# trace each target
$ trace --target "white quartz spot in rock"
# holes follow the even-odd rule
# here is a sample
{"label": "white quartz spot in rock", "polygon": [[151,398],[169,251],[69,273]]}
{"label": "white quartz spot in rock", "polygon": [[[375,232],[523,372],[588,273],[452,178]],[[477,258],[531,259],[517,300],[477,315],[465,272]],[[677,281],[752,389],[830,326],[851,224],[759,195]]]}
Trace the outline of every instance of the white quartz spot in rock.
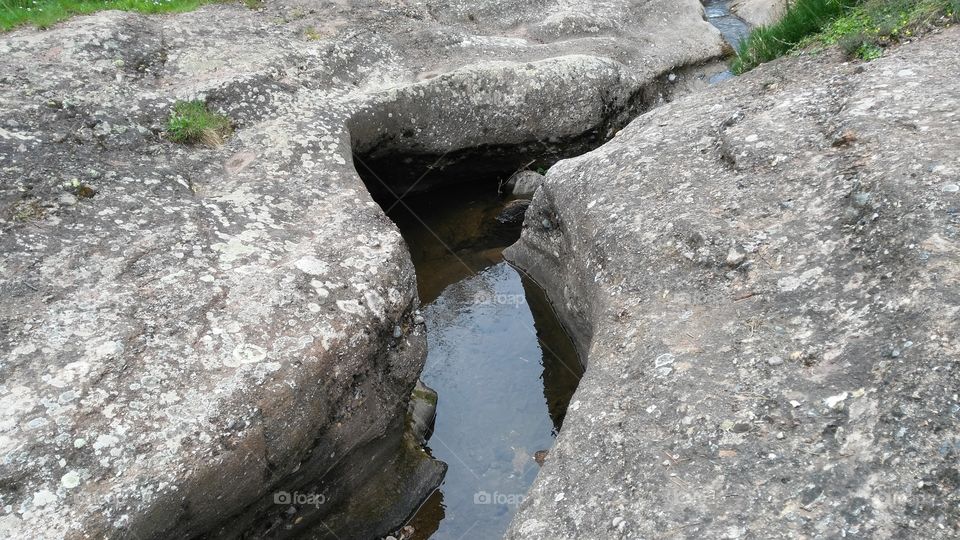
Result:
{"label": "white quartz spot in rock", "polygon": [[327,273],[329,266],[324,262],[312,256],[306,256],[296,261],[295,264],[296,268],[310,275],[321,275]]}
{"label": "white quartz spot in rock", "polygon": [[835,408],[836,407],[845,400],[846,400],[848,396],[848,392],[842,392],[840,394],[828,397],[824,401],[827,406],[831,408]]}
{"label": "white quartz spot in rock", "polygon": [[800,279],[794,276],[788,276],[778,280],[778,287],[781,292],[789,292],[795,290],[799,287],[801,283]]}
{"label": "white quartz spot in rock", "polygon": [[265,359],[267,355],[264,348],[253,344],[245,343],[239,345],[234,349],[230,358],[224,359],[223,364],[228,367],[237,367],[244,364],[250,364],[257,363]]}
{"label": "white quartz spot in rock", "polygon": [[106,434],[102,434],[97,437],[93,444],[93,448],[97,450],[104,448],[109,447],[117,443],[119,440],[118,438],[112,435]]}
{"label": "white quartz spot in rock", "polygon": [[41,490],[34,494],[33,498],[33,502],[34,506],[41,507],[51,503],[56,502],[57,498],[55,494],[48,490],[44,489],[45,490]]}
{"label": "white quartz spot in rock", "polygon": [[80,483],[80,478],[79,474],[75,471],[70,471],[63,475],[61,479],[61,483],[65,489],[72,489],[77,487]]}

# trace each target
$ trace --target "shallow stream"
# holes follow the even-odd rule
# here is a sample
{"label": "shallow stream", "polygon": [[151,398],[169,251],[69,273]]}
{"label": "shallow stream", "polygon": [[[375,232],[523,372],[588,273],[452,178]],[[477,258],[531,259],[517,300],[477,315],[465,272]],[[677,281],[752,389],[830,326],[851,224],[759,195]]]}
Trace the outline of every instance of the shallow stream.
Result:
{"label": "shallow stream", "polygon": [[[731,46],[734,51],[738,51],[741,43],[750,32],[750,25],[731,11],[731,0],[702,0],[707,21],[719,30],[724,40]],[[732,78],[734,74],[729,69],[710,77],[709,83],[715,83]]]}
{"label": "shallow stream", "polygon": [[428,442],[430,453],[450,466],[443,483],[411,520],[418,539],[500,538],[539,470],[537,458],[550,449],[583,370],[576,352],[540,288],[502,259],[501,250],[519,238],[519,224],[505,225],[495,219],[506,203],[493,183],[479,188],[457,187],[425,197],[406,199],[389,212],[407,240],[417,271],[418,285],[428,332],[428,354],[421,380],[439,393],[434,432]]}

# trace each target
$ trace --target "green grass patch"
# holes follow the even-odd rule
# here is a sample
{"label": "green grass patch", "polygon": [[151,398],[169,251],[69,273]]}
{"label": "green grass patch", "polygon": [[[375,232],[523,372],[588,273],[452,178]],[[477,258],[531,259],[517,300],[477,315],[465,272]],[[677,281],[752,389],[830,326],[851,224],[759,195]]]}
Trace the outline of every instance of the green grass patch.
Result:
{"label": "green grass patch", "polygon": [[792,2],[781,20],[773,25],[755,29],[741,44],[738,54],[731,66],[734,73],[740,74],[760,64],[787,54],[806,38],[821,31],[833,21],[845,15],[858,4],[858,0],[797,0]]}
{"label": "green grass patch", "polygon": [[209,110],[204,102],[196,100],[194,101],[180,101],[175,104],[167,124],[167,138],[175,142],[189,144],[201,143],[210,146],[217,146],[221,144],[228,138],[232,131],[232,122],[228,117]]}
{"label": "green grass patch", "polygon": [[[104,10],[115,10],[132,11],[151,14],[185,12],[194,10],[205,4],[221,2],[226,0],[0,0],[0,31],[7,31],[20,25],[31,24],[40,28],[46,28],[71,16],[88,14]],[[245,5],[254,9],[262,6],[262,0],[243,0]]]}
{"label": "green grass patch", "polygon": [[934,26],[951,24],[960,20],[960,0],[796,0],[789,5],[787,12],[781,20],[773,25],[756,29],[743,41],[731,67],[734,72],[740,74],[761,64],[800,49],[838,45],[849,57],[871,60],[882,56],[885,46],[909,38]]}

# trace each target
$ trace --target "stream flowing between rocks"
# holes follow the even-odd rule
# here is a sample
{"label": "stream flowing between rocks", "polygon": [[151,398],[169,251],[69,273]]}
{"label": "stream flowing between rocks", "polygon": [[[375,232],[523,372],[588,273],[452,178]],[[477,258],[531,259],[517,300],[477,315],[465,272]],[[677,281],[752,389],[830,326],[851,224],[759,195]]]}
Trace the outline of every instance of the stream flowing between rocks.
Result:
{"label": "stream flowing between rocks", "polygon": [[[438,393],[436,417],[427,445],[430,454],[449,465],[443,482],[407,522],[414,530],[413,539],[501,538],[546,458],[560,429],[566,409],[584,371],[574,345],[560,323],[544,291],[536,283],[503,260],[502,250],[519,239],[523,208],[514,207],[512,220],[502,219],[516,202],[501,194],[495,182],[461,183],[422,195],[381,202],[406,239],[416,270],[422,313],[428,332],[428,355],[420,380]],[[750,27],[731,12],[729,0],[704,1],[705,15],[735,50]],[[716,83],[734,76],[729,70],[711,76],[709,82]]]}
{"label": "stream flowing between rocks", "polygon": [[[741,42],[749,33],[751,26],[731,11],[731,0],[702,0],[707,21],[719,30],[723,38],[735,51],[739,50]],[[733,72],[728,69],[713,76],[708,80],[712,84],[735,77]]]}
{"label": "stream flowing between rocks", "polygon": [[408,243],[417,272],[422,309],[428,331],[428,354],[421,380],[438,392],[437,417],[428,445],[432,455],[450,466],[443,483],[411,520],[417,538],[456,539],[463,537],[492,538],[501,536],[535,476],[560,427],[566,408],[582,374],[580,361],[570,339],[560,325],[541,288],[501,259],[501,250],[519,237],[519,223],[503,224],[496,218],[509,202],[497,195],[497,184],[478,187],[457,187],[438,193],[405,200],[390,212]]}

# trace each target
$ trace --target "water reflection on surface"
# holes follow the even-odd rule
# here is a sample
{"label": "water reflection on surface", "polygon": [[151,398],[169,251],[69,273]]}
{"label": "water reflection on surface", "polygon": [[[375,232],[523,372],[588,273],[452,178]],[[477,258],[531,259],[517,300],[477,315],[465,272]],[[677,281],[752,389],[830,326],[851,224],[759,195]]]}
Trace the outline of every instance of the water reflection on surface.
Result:
{"label": "water reflection on surface", "polygon": [[[719,30],[724,40],[732,47],[734,51],[738,51],[741,43],[749,34],[751,26],[731,11],[731,0],[703,0],[702,2],[707,20]],[[730,79],[735,76],[729,69],[711,77],[709,82],[713,84]]]}
{"label": "water reflection on surface", "polygon": [[533,454],[550,448],[582,371],[573,345],[559,324],[541,288],[503,261],[500,252],[519,236],[519,225],[505,226],[494,219],[503,206],[494,186],[480,189],[457,188],[452,197],[432,196],[429,200],[405,201],[413,212],[401,205],[391,213],[411,247],[428,331],[429,353],[421,379],[439,393],[436,427],[428,444],[433,455],[450,465],[444,482],[410,522],[417,531],[416,539],[500,538],[539,469]]}

